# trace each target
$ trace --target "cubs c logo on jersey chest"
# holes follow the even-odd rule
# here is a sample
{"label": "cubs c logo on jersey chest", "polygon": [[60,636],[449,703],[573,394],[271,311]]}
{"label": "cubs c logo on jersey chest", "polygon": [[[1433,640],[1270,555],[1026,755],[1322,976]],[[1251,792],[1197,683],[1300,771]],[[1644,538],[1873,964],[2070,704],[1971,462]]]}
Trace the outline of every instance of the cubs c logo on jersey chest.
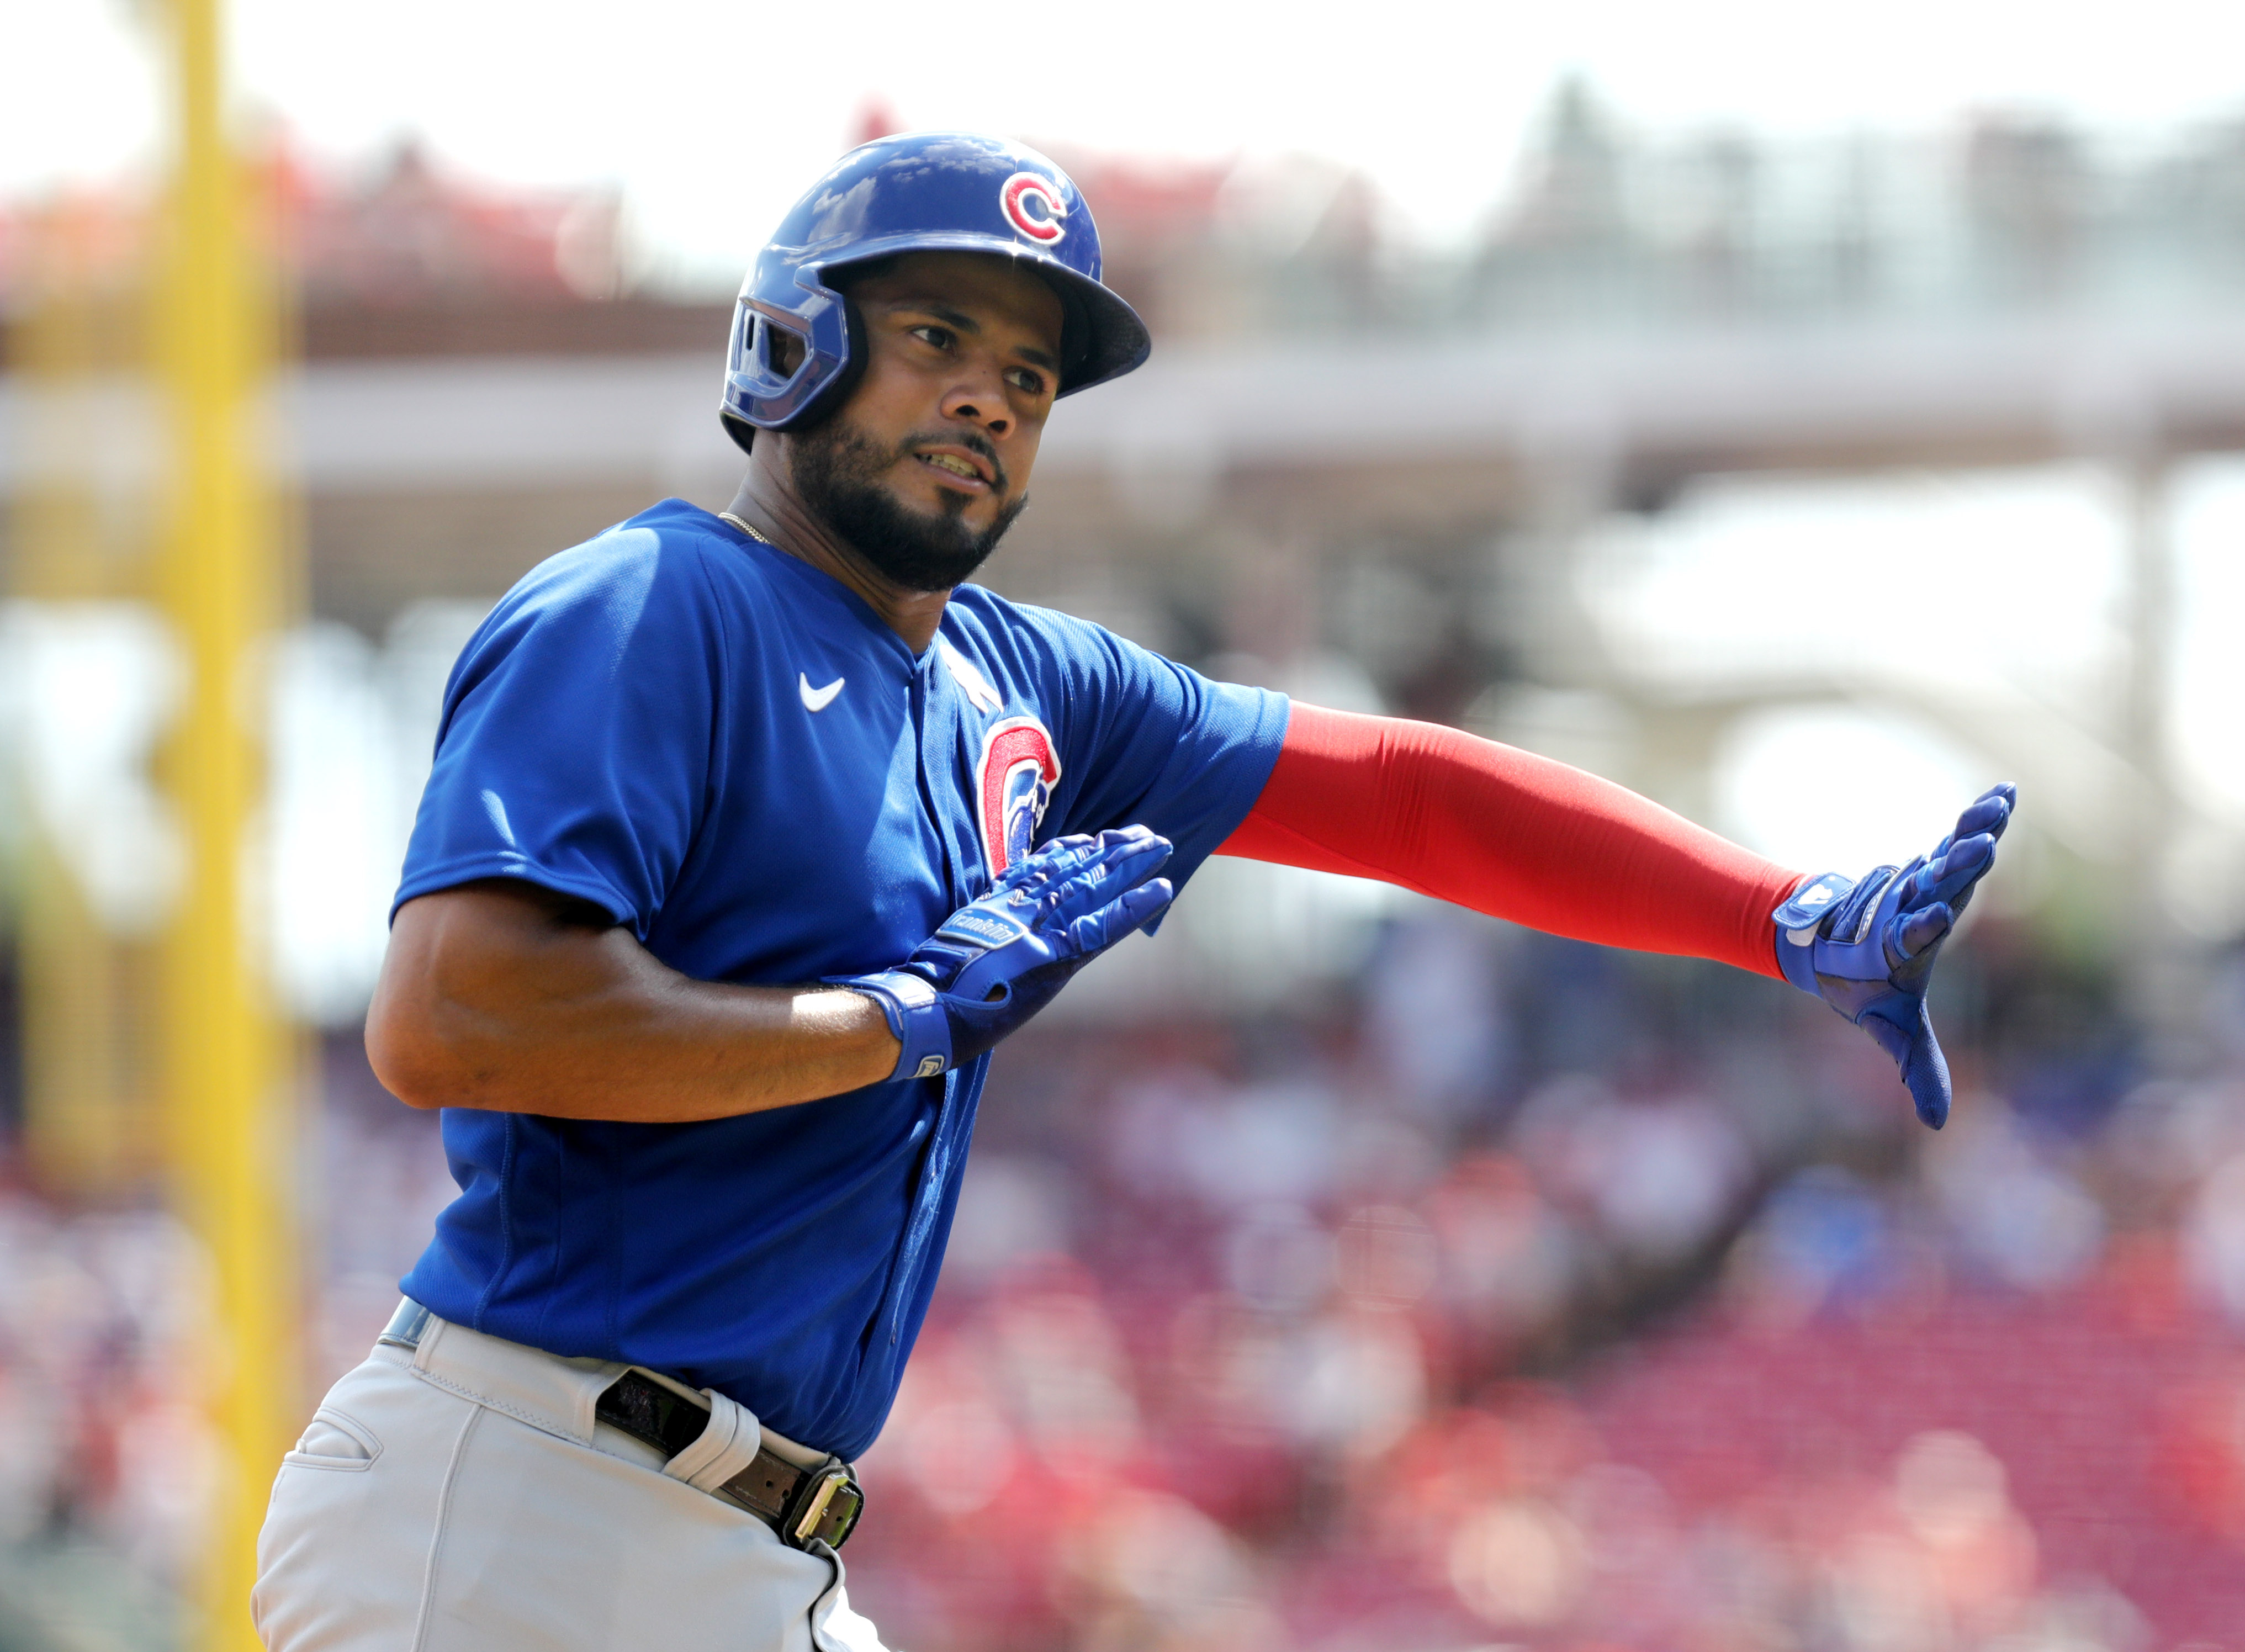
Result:
{"label": "cubs c logo on jersey chest", "polygon": [[1023,172],[1012,174],[1000,187],[1000,208],[1014,230],[1042,246],[1057,242],[1066,234],[1061,220],[1068,213],[1057,186],[1050,180],[1034,173]]}
{"label": "cubs c logo on jersey chest", "polygon": [[1052,736],[1037,717],[1023,715],[1001,719],[986,731],[974,775],[980,823],[987,872],[992,878],[1028,854],[1061,772]]}

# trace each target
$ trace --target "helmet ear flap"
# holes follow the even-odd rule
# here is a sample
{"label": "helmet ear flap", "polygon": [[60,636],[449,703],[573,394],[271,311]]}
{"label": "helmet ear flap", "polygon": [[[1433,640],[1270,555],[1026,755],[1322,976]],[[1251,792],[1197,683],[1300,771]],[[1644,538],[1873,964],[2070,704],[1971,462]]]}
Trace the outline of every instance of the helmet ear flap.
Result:
{"label": "helmet ear flap", "polygon": [[869,350],[867,333],[858,307],[844,294],[839,301],[845,322],[847,348],[843,365],[783,428],[790,431],[804,431],[822,423],[845,403],[865,370]]}
{"label": "helmet ear flap", "polygon": [[[756,423],[746,414],[756,396],[779,396],[794,389],[808,374],[811,355],[820,349],[814,333],[770,315],[763,307],[743,298],[738,308],[729,357],[727,398],[721,407],[721,423],[730,438],[743,452],[751,452],[757,429],[803,430],[817,423],[846,396],[863,369],[866,347],[865,328],[856,307],[841,299],[844,338],[839,368],[780,422]],[[831,346],[821,359],[834,359]]]}
{"label": "helmet ear flap", "polygon": [[[749,334],[741,351],[744,365],[770,382],[783,383],[793,376],[807,349],[807,342],[794,329],[779,327],[761,313],[744,309],[741,322]],[[727,408],[721,410],[721,422],[728,435],[743,452],[752,452],[756,427]]]}

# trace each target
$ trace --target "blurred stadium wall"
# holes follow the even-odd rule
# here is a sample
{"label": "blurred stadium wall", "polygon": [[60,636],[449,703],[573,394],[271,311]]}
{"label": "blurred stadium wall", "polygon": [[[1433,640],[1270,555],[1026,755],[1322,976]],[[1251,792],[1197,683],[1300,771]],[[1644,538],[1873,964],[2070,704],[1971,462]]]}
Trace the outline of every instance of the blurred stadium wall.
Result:
{"label": "blurred stadium wall", "polygon": [[[860,1570],[873,1613],[909,1648],[1805,1647],[1956,1652],[2245,1647],[2245,1450],[2235,1328],[2245,1312],[2245,782],[2235,724],[2245,438],[2245,125],[2128,141],[1992,118],[1937,138],[1763,146],[1739,134],[1651,145],[1570,85],[1467,253],[1432,259],[1391,242],[1373,182],[1310,159],[1193,169],[1067,152],[1158,346],[1143,374],[1059,410],[1030,511],[991,571],[1000,590],[1078,612],[1206,669],[1328,703],[1455,722],[1602,771],[1777,855],[1851,868],[1919,849],[1988,780],[2018,779],[2027,812],[1937,997],[1965,1095],[1948,1135],[1919,1140],[1887,1074],[1814,1007],[1704,966],[1590,954],[1348,882],[1218,862],[1162,935],[1102,964],[1000,1063],[948,1280],[894,1426],[865,1467],[882,1504]],[[269,789],[252,893],[275,994],[314,1039],[301,1148],[307,1387],[356,1360],[448,1187],[431,1132],[373,1086],[356,1036],[447,667],[488,603],[532,563],[668,493],[721,504],[738,467],[712,413],[730,296],[644,287],[613,197],[494,190],[408,146],[347,177],[268,160],[302,349],[268,410],[306,572],[264,670]],[[168,1376],[191,1344],[209,1263],[153,1196],[156,950],[146,917],[179,888],[185,851],[149,756],[177,712],[183,649],[151,601],[162,430],[139,337],[146,204],[123,193],[0,208],[9,350],[0,396],[8,604],[0,624],[0,834],[10,871],[0,1080],[12,1141],[0,1237],[0,1646],[169,1646],[214,1449]]]}

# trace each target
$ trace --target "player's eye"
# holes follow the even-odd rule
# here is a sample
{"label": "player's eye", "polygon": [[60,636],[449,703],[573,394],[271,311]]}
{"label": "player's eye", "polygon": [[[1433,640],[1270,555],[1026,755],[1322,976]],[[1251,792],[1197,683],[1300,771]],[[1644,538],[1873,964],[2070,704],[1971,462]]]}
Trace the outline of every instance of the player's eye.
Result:
{"label": "player's eye", "polygon": [[949,329],[931,323],[913,326],[910,330],[912,335],[938,349],[948,350],[954,342],[954,336]]}
{"label": "player's eye", "polygon": [[1044,376],[1031,369],[1017,367],[1007,370],[1007,378],[1014,387],[1031,396],[1041,396],[1047,387]]}

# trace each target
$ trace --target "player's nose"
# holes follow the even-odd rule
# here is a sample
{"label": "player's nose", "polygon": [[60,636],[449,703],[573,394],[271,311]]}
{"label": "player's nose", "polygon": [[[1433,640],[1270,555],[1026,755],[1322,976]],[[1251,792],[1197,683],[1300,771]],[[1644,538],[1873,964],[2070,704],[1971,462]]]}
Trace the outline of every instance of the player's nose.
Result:
{"label": "player's nose", "polygon": [[1013,432],[1014,416],[1006,395],[1003,381],[994,364],[970,361],[962,362],[957,375],[946,389],[939,408],[946,418],[973,423],[994,438],[1001,438]]}

